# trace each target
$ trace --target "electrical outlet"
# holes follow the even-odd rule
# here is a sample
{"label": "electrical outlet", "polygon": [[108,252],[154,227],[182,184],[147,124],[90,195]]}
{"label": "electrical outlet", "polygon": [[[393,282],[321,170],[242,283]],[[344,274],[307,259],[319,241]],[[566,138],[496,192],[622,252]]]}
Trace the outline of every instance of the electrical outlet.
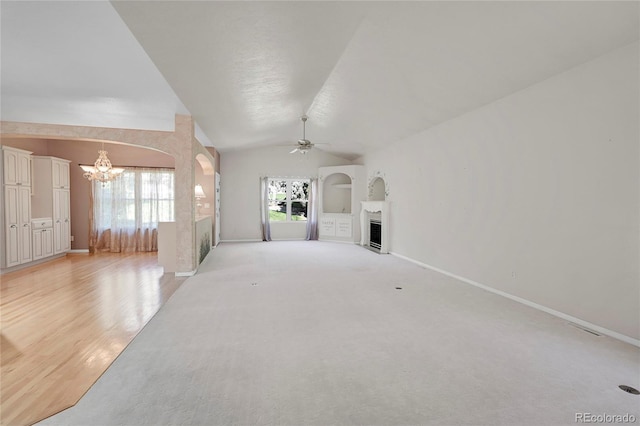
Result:
{"label": "electrical outlet", "polygon": [[71,242],[74,242],[74,236],[71,236],[70,239]]}
{"label": "electrical outlet", "polygon": [[204,207],[205,209],[209,209],[210,207],[210,203],[204,203]]}

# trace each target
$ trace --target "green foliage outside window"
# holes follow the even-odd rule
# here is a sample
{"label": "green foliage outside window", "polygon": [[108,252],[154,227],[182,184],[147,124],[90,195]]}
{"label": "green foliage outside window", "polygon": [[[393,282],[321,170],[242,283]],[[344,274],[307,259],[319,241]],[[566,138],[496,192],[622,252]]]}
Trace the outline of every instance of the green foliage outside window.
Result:
{"label": "green foliage outside window", "polygon": [[269,217],[271,222],[303,221],[307,221],[307,212],[309,185],[309,180],[299,179],[274,179],[269,182]]}

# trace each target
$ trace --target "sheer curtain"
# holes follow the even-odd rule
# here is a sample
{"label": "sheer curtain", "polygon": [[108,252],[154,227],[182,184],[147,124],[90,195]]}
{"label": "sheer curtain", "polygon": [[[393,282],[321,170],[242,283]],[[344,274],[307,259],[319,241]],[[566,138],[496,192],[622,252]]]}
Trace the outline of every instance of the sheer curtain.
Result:
{"label": "sheer curtain", "polygon": [[265,241],[271,241],[270,227],[269,216],[269,177],[261,177],[260,180],[260,210],[261,218],[262,240]]}
{"label": "sheer curtain", "polygon": [[318,182],[317,178],[313,178],[315,179],[311,179],[309,190],[308,198],[307,215],[307,231],[306,240],[318,240],[318,225],[317,192]]}
{"label": "sheer curtain", "polygon": [[129,252],[140,251],[144,252],[157,251],[157,229],[159,221],[174,221],[174,172],[170,169],[128,169],[118,178],[104,184],[94,181],[92,187],[92,205],[90,247],[93,251]]}

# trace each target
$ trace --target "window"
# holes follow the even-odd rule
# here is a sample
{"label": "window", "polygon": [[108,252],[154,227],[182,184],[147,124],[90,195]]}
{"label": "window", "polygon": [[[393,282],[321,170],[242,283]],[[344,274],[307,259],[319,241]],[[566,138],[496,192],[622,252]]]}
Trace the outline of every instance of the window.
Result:
{"label": "window", "polygon": [[284,179],[274,178],[269,181],[269,220],[273,222],[282,222],[307,221],[307,214],[309,187],[310,182],[309,179]]}
{"label": "window", "polygon": [[127,169],[118,179],[103,184],[94,180],[94,214],[95,226],[98,231],[104,231],[108,229],[126,230],[145,229],[156,229],[159,221],[174,221],[174,171],[165,169]]}

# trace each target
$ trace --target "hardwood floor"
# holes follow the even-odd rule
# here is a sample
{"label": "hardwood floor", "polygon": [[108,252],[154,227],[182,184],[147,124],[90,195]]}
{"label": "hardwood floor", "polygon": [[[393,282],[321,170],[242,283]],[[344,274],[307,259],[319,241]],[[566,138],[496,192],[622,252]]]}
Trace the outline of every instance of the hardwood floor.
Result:
{"label": "hardwood floor", "polygon": [[30,425],[75,404],[139,332],[184,280],[169,274],[163,275],[162,267],[157,265],[157,253],[120,254],[102,253],[97,255],[83,254],[70,254],[63,258],[0,276],[0,317],[1,321],[0,348],[0,424],[5,425]]}

